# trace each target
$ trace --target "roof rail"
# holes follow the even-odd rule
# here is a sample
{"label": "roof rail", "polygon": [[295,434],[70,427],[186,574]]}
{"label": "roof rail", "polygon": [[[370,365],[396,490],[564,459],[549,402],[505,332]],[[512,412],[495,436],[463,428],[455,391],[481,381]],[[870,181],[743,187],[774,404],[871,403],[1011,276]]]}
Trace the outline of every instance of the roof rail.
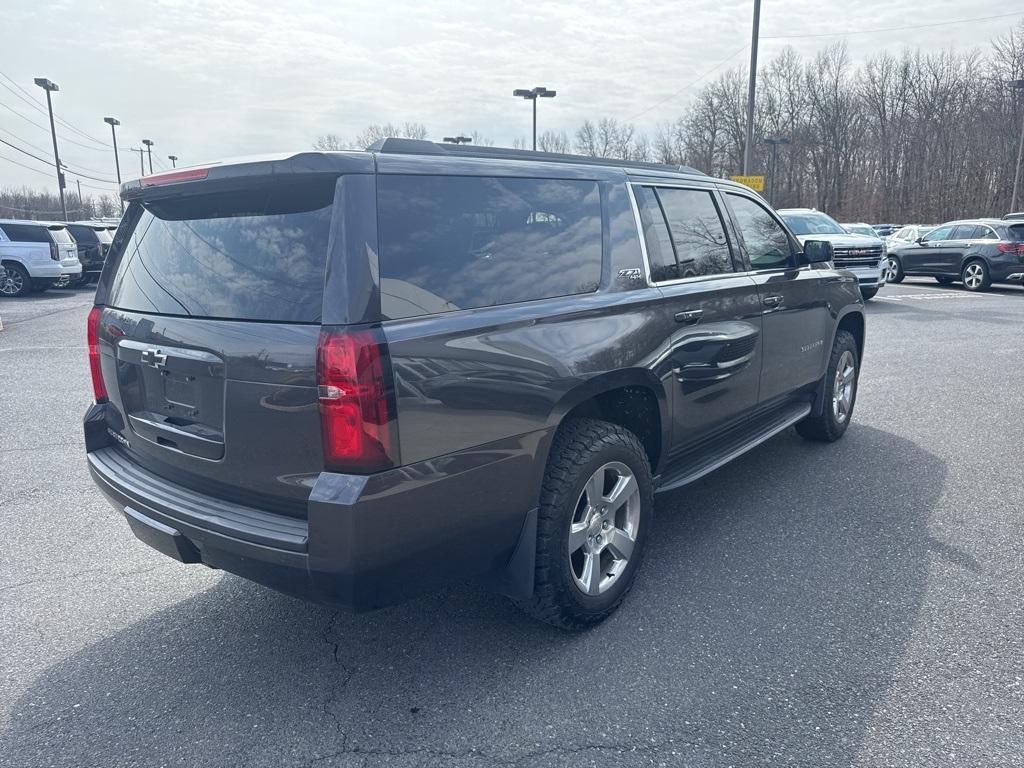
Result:
{"label": "roof rail", "polygon": [[444,144],[423,140],[400,138],[385,138],[374,143],[368,147],[368,151],[389,154],[444,155],[459,157],[468,157],[567,163],[587,165],[596,165],[649,170],[678,172],[699,175],[707,175],[699,170],[686,166],[558,153],[554,153],[488,146],[471,146],[463,144]]}

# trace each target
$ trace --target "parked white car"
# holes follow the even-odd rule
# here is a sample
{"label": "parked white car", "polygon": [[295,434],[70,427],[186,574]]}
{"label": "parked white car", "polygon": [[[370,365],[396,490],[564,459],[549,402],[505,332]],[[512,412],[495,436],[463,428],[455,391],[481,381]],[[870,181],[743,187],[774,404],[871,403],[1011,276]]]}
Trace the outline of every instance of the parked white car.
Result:
{"label": "parked white car", "polygon": [[23,296],[34,290],[43,290],[58,285],[65,285],[78,278],[82,271],[82,266],[78,258],[76,243],[64,224],[40,221],[0,220],[0,260],[6,272],[0,279],[0,296]]}

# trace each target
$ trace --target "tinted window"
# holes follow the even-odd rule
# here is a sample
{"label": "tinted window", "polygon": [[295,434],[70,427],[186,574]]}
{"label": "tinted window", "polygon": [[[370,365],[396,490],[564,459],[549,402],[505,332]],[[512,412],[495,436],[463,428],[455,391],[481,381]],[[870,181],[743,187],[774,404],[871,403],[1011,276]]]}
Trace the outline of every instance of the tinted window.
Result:
{"label": "tinted window", "polygon": [[10,241],[15,242],[25,242],[50,243],[46,228],[41,226],[18,224],[2,224],[2,228]]}
{"label": "tinted window", "polygon": [[958,225],[955,229],[952,235],[951,239],[956,240],[968,240],[977,238],[982,236],[980,231],[984,229],[974,225]]}
{"label": "tinted window", "polygon": [[636,187],[634,190],[641,216],[650,267],[652,282],[659,282],[676,279],[682,276],[675,255],[675,247],[672,241],[660,202],[653,188],[647,187]]}
{"label": "tinted window", "polygon": [[77,225],[69,225],[68,230],[70,231],[76,242],[83,244],[95,244],[98,240],[95,230],[87,226]]}
{"label": "tinted window", "polygon": [[657,188],[657,193],[666,217],[674,245],[681,277],[704,276],[731,272],[733,268],[730,251],[724,227],[712,195],[709,191],[672,188]]}
{"label": "tinted window", "polygon": [[791,264],[791,248],[789,238],[782,227],[766,208],[747,197],[731,194],[728,195],[738,228],[742,237],[753,269],[766,269],[783,267]]}
{"label": "tinted window", "polygon": [[1008,235],[1008,239],[1018,242],[1020,241],[1024,241],[1024,224],[1015,224],[1007,227]]}
{"label": "tinted window", "polygon": [[277,184],[273,189],[203,195],[144,203],[121,257],[111,290],[110,303],[117,308],[152,313],[270,321],[317,322],[320,317],[335,180],[300,185]]}
{"label": "tinted window", "polygon": [[950,239],[949,235],[953,232],[954,226],[952,225],[947,225],[938,227],[927,234],[922,240],[930,242]]}
{"label": "tinted window", "polygon": [[388,319],[512,303],[595,291],[599,285],[602,259],[601,198],[597,182],[572,180],[386,175],[378,178],[378,222],[382,312]]}

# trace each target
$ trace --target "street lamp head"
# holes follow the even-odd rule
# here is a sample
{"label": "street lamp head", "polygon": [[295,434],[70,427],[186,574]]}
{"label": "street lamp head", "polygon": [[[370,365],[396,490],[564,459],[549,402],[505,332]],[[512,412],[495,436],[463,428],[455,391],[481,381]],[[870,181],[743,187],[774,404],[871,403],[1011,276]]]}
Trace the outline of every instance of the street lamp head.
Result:
{"label": "street lamp head", "polygon": [[552,98],[556,96],[556,91],[548,89],[544,87],[536,87],[534,90],[537,96],[544,98]]}
{"label": "street lamp head", "polygon": [[120,121],[113,117],[104,117],[103,119],[105,123],[110,124],[108,125],[115,126],[120,125]]}
{"label": "street lamp head", "polygon": [[59,89],[58,85],[46,78],[34,78],[34,83],[45,90],[50,91],[58,91]]}
{"label": "street lamp head", "polygon": [[175,155],[168,155],[168,159],[172,161],[172,162],[176,162],[178,159],[179,158]]}
{"label": "street lamp head", "polygon": [[450,137],[444,137],[443,142],[456,144],[457,145],[465,143],[471,143],[473,138],[460,135],[458,136]]}
{"label": "street lamp head", "polygon": [[535,97],[533,91],[526,89],[517,89],[513,91],[513,97],[521,97],[525,99],[531,99]]}
{"label": "street lamp head", "polygon": [[152,140],[148,139],[142,139],[142,143],[148,147],[150,147],[154,145],[155,144]]}

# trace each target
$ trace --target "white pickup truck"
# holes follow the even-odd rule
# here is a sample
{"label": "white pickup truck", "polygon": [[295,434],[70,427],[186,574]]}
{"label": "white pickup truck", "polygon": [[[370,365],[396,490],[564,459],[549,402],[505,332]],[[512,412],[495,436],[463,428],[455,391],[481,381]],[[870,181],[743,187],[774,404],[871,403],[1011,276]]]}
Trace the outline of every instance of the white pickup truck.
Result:
{"label": "white pickup truck", "polygon": [[0,296],[23,296],[34,290],[41,290],[58,285],[66,285],[81,274],[82,266],[78,258],[76,243],[64,224],[41,221],[0,220],[0,263],[5,268],[0,277]]}

